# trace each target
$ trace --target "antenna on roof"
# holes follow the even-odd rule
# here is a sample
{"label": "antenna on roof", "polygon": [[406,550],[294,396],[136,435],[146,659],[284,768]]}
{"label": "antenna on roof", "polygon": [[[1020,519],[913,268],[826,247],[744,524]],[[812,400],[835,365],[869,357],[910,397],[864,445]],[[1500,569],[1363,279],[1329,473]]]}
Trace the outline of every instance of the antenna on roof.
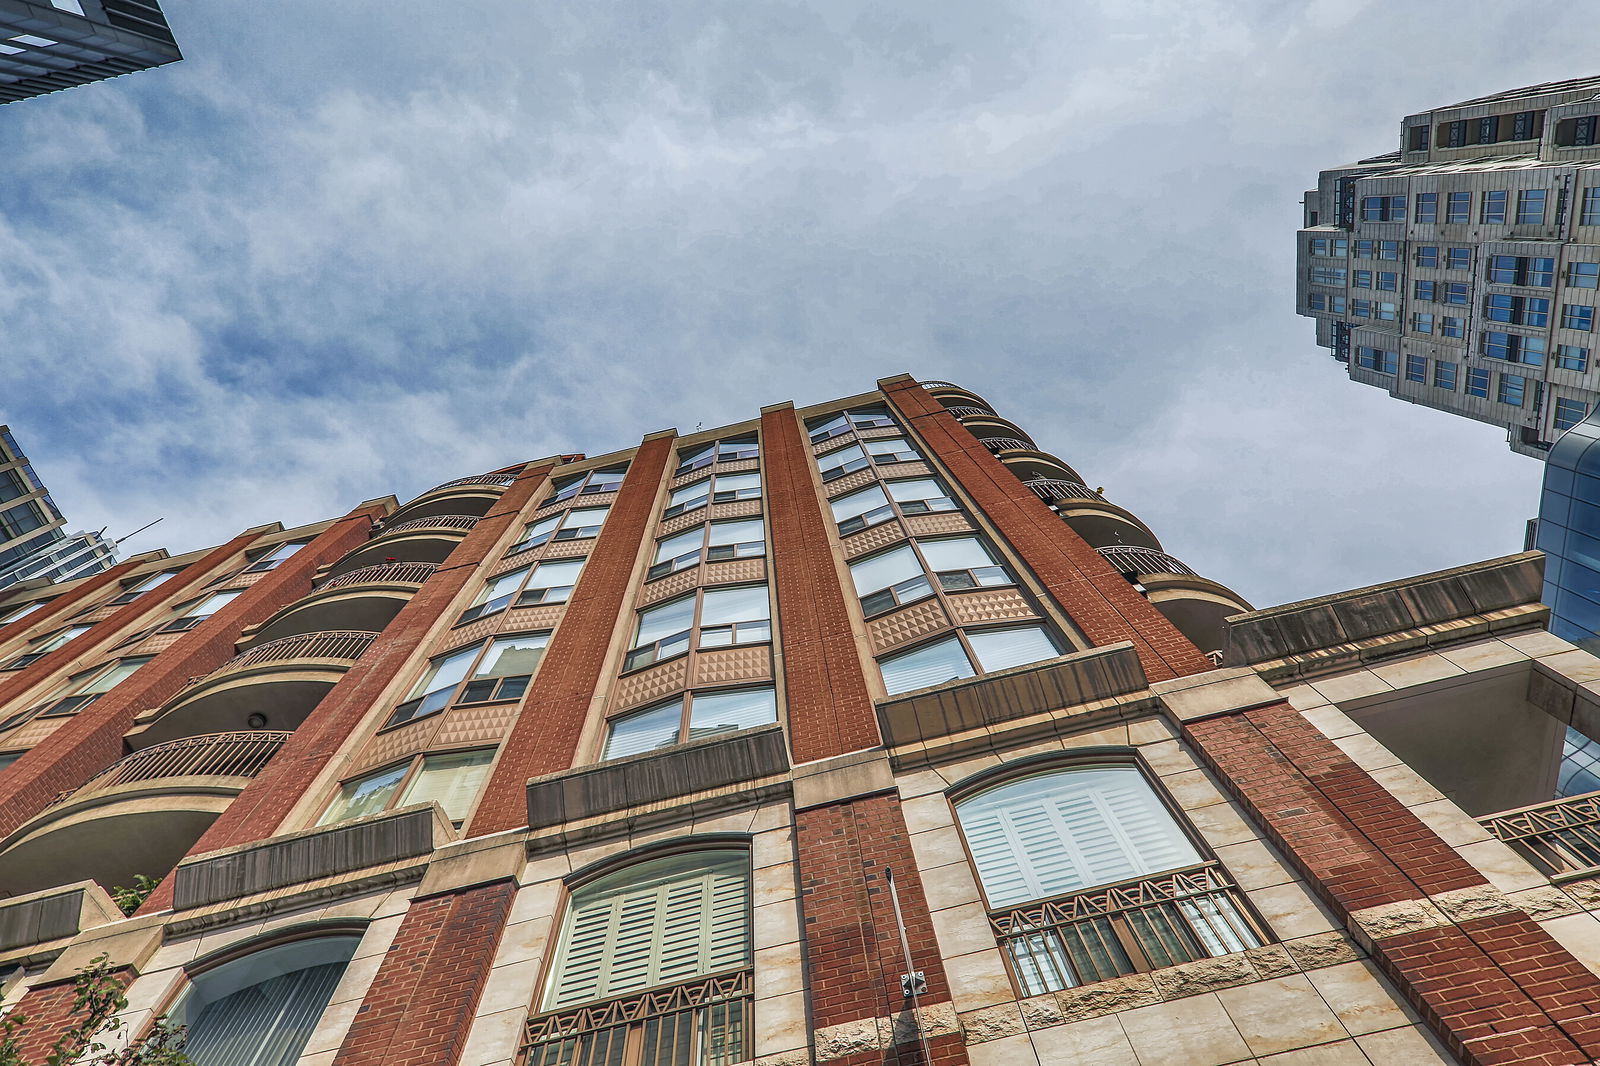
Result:
{"label": "antenna on roof", "polygon": [[[163,520],[163,518],[157,518],[126,535],[113,541],[113,546],[117,546],[121,544],[125,541],[148,529]],[[101,531],[103,533],[107,527],[103,527]]]}

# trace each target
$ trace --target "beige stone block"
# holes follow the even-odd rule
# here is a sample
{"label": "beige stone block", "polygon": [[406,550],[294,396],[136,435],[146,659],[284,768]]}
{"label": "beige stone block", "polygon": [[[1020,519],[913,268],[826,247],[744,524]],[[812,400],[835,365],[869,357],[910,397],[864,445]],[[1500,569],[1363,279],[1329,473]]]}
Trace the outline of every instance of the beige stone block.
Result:
{"label": "beige stone block", "polygon": [[319,912],[318,917],[323,920],[352,919],[357,920],[369,920],[384,901],[386,894],[375,894],[366,896],[345,899],[330,905]]}
{"label": "beige stone block", "polygon": [[796,882],[796,867],[789,865],[774,865],[755,869],[752,876],[752,888],[753,904],[757,906],[794,900],[799,892]]}
{"label": "beige stone block", "polygon": [[1454,1058],[1450,1056],[1428,1035],[1418,1027],[1408,1026],[1356,1037],[1357,1042],[1373,1066],[1456,1066]]}
{"label": "beige stone block", "polygon": [[1200,766],[1177,740],[1145,745],[1139,749],[1139,754],[1156,774],[1163,777],[1196,769]]}
{"label": "beige stone block", "polygon": [[1000,950],[992,946],[986,949],[944,959],[943,964],[951,991],[952,999],[959,1011],[975,1010],[1013,1000],[1016,994]]}
{"label": "beige stone block", "polygon": [[1600,659],[1585,651],[1576,649],[1558,653],[1538,658],[1540,665],[1564,677],[1583,686],[1600,680]]}
{"label": "beige stone block", "polygon": [[1437,894],[1431,897],[1432,902],[1453,922],[1461,922],[1508,913],[1519,909],[1505,895],[1491,886],[1479,885]]}
{"label": "beige stone block", "polygon": [[330,1003],[323,1011],[304,1049],[304,1053],[313,1053],[329,1051],[336,1052],[342,1044],[352,1022],[363,1002],[357,998],[335,1003]]}
{"label": "beige stone block", "polygon": [[197,947],[196,959],[204,959],[220,951],[262,936],[266,931],[264,919],[226,927],[202,936]]}
{"label": "beige stone block", "polygon": [[478,1014],[487,1015],[520,1008],[526,1013],[532,1004],[542,965],[542,959],[531,959],[492,968],[477,1009]]}
{"label": "beige stone block", "polygon": [[1406,765],[1402,764],[1370,770],[1370,775],[1405,806],[1412,807],[1444,799],[1444,795],[1419,774]]}
{"label": "beige stone block", "polygon": [[148,974],[185,965],[196,957],[200,937],[189,937],[164,944],[148,960],[142,972]]}
{"label": "beige stone block", "polygon": [[1274,686],[1282,697],[1294,708],[1303,712],[1318,708],[1329,706],[1327,699],[1308,683],[1299,683],[1285,686],[1281,685]]}
{"label": "beige stone block", "polygon": [[757,835],[775,830],[787,830],[792,827],[794,818],[792,805],[787,802],[771,802],[758,807],[750,814],[750,822],[745,831]]}
{"label": "beige stone block", "polygon": [[295,1066],[333,1066],[337,1056],[337,1051],[330,1050],[309,1054],[303,1054],[296,1062]]}
{"label": "beige stone block", "polygon": [[1294,877],[1278,859],[1270,847],[1258,840],[1250,840],[1214,848],[1216,856],[1233,876],[1239,887],[1246,890],[1264,888],[1293,881]]}
{"label": "beige stone block", "polygon": [[1248,949],[1244,954],[1259,977],[1263,979],[1269,979],[1297,972],[1301,969],[1282,944],[1269,944],[1261,947]]}
{"label": "beige stone block", "polygon": [[1490,639],[1469,645],[1441,649],[1440,654],[1466,671],[1471,672],[1490,669],[1530,658],[1527,653],[1500,639]]}
{"label": "beige stone block", "polygon": [[1062,1025],[1064,1020],[1059,1003],[1053,994],[1047,993],[1017,1001],[1026,1028],[1030,1031]]}
{"label": "beige stone block", "polygon": [[1600,908],[1600,879],[1586,878],[1562,883],[1560,887],[1581,908],[1589,910]]}
{"label": "beige stone block", "polygon": [[124,993],[128,1001],[124,1011],[153,1010],[164,1005],[187,979],[179,969],[173,968],[155,972],[146,971],[134,980]]}
{"label": "beige stone block", "polygon": [[377,919],[368,925],[362,936],[353,956],[353,960],[376,954],[381,955],[388,951],[404,919],[404,913]]}
{"label": "beige stone block", "polygon": [[1198,769],[1176,774],[1162,779],[1163,786],[1175,802],[1186,811],[1226,801],[1226,797],[1211,780],[1206,771]]}
{"label": "beige stone block", "polygon": [[1463,674],[1465,670],[1444,656],[1433,652],[1372,667],[1372,672],[1397,690]]}
{"label": "beige stone block", "polygon": [[1503,892],[1513,892],[1532,887],[1540,887],[1548,883],[1548,879],[1518,854],[1502,842],[1492,839],[1461,846],[1455,850],[1492,884]]}
{"label": "beige stone block", "polygon": [[1205,673],[1152,684],[1151,688],[1171,714],[1180,721],[1187,721],[1229,711],[1266,705],[1279,701],[1282,697],[1251,668],[1242,667],[1209,671]]}
{"label": "beige stone block", "polygon": [[1541,921],[1539,925],[1576,958],[1593,972],[1600,973],[1600,920],[1592,913],[1585,912]]}
{"label": "beige stone block", "polygon": [[522,887],[517,893],[507,919],[508,924],[516,924],[555,914],[563,893],[562,883],[558,881],[546,881]]}
{"label": "beige stone block", "polygon": [[1103,1017],[1068,1024],[1035,1034],[1034,1041],[1039,1066],[1140,1066],[1139,1061],[1119,1021],[1114,1017]]}
{"label": "beige stone block", "polygon": [[758,1058],[807,1048],[810,1036],[804,992],[797,993],[761,1000],[757,1007],[758,1024],[755,1035],[755,1054]]}
{"label": "beige stone block", "polygon": [[1117,1016],[1140,1062],[1165,1066],[1219,1066],[1250,1057],[1252,1053],[1214,992],[1123,1012]]}
{"label": "beige stone block", "polygon": [[811,1053],[809,1048],[800,1048],[761,1057],[753,1060],[753,1066],[809,1066],[812,1061]]}
{"label": "beige stone block", "polygon": [[1072,1021],[1090,1018],[1161,1002],[1161,994],[1150,974],[1133,974],[1122,977],[1058,991],[1055,995],[1063,1018]]}
{"label": "beige stone block", "polygon": [[793,833],[791,825],[787,825],[758,833],[751,840],[752,867],[757,870],[776,865],[794,865],[795,855],[793,847]]}
{"label": "beige stone block", "polygon": [[1371,1066],[1371,1062],[1361,1050],[1354,1040],[1342,1040],[1335,1043],[1295,1050],[1257,1059],[1259,1066]]}
{"label": "beige stone block", "polygon": [[1135,746],[1142,746],[1176,738],[1179,734],[1165,717],[1152,716],[1128,723],[1128,744]]}
{"label": "beige stone block", "polygon": [[394,891],[385,896],[374,911],[372,916],[374,920],[392,917],[405,914],[409,909],[415,890],[415,885],[410,885],[405,888]]}
{"label": "beige stone block", "polygon": [[951,825],[942,828],[911,834],[909,838],[919,869],[925,871],[956,862],[966,863],[966,854],[957,829]]}
{"label": "beige stone block", "polygon": [[1392,690],[1390,685],[1370,670],[1358,669],[1347,673],[1319,679],[1311,683],[1315,691],[1325,699],[1334,704]]}
{"label": "beige stone block", "polygon": [[753,908],[753,946],[757,949],[792,943],[799,940],[799,925],[796,907],[792,900]]}
{"label": "beige stone block", "polygon": [[1401,760],[1392,752],[1368,734],[1364,733],[1335,739],[1333,743],[1343,751],[1356,765],[1370,773],[1375,770],[1400,764]]}
{"label": "beige stone block", "polygon": [[896,776],[896,784],[903,801],[913,798],[933,794],[942,794],[948,786],[948,782],[936,770],[919,770],[909,773],[903,773]]}
{"label": "beige stone block", "polygon": [[1154,971],[1152,976],[1164,999],[1170,1000],[1259,981],[1258,976],[1245,955],[1238,953],[1220,957],[1203,959]]}
{"label": "beige stone block", "polygon": [[929,909],[938,910],[981,901],[982,895],[969,863],[952,863],[932,869],[920,872],[922,882]]}
{"label": "beige stone block", "polygon": [[1450,799],[1442,799],[1417,804],[1410,808],[1413,813],[1448,844],[1455,847],[1493,838],[1483,826],[1464,812]]}
{"label": "beige stone block", "polygon": [[1302,711],[1302,716],[1328,739],[1335,739],[1360,734],[1365,730],[1336,707],[1325,704],[1321,706]]}
{"label": "beige stone block", "polygon": [[[925,1037],[929,1039],[962,1032],[957,1010],[949,1003],[937,1003],[903,1010],[891,1017],[885,1046],[903,1045]],[[885,1034],[883,1019],[879,1018],[880,1034]]]}
{"label": "beige stone block", "polygon": [[1354,911],[1349,917],[1360,933],[1374,940],[1414,933],[1448,924],[1448,919],[1430,900],[1404,900]]}
{"label": "beige stone block", "polygon": [[358,959],[354,959],[347,965],[334,990],[330,1002],[334,1003],[364,999],[386,956],[380,955],[369,955]]}
{"label": "beige stone block", "polygon": [[1263,889],[1246,891],[1247,896],[1278,939],[1285,940],[1333,931],[1337,927],[1323,910],[1319,903],[1298,881]]}
{"label": "beige stone block", "polygon": [[565,852],[551,852],[532,860],[525,865],[519,877],[519,882],[524,885],[533,885],[548,881],[558,881],[572,872],[573,867],[569,858]]}
{"label": "beige stone block", "polygon": [[1577,913],[1581,909],[1578,903],[1560,887],[1551,885],[1522,891],[1507,896],[1511,903],[1523,910],[1536,921]]}
{"label": "beige stone block", "polygon": [[1297,974],[1244,987],[1218,991],[1217,996],[1252,1052],[1259,1056],[1301,1048],[1345,1038],[1348,1034],[1305,974]]}
{"label": "beige stone block", "polygon": [[934,793],[903,800],[901,807],[909,832],[913,834],[949,827],[955,824],[954,814],[949,802],[942,793]]}
{"label": "beige stone block", "polygon": [[1025,1027],[1019,1006],[1015,1003],[1006,1003],[961,1013],[959,1017],[969,1045],[994,1041],[1025,1032]]}
{"label": "beige stone block", "polygon": [[1286,941],[1283,945],[1297,965],[1307,972],[1320,968],[1357,960],[1361,957],[1361,952],[1343,932],[1329,932]]}
{"label": "beige stone block", "polygon": [[[1035,1062],[1037,1055],[1034,1044],[1026,1033],[1000,1038],[993,1038],[981,1043],[970,1043],[966,1049],[968,1060],[973,1066],[1017,1066]],[[973,1039],[969,1030],[968,1039]]]}
{"label": "beige stone block", "polygon": [[758,1001],[804,991],[804,960],[800,943],[791,943],[754,951],[754,996]]}
{"label": "beige stone block", "polygon": [[494,966],[512,965],[544,957],[548,949],[553,946],[554,922],[553,915],[508,925],[504,931],[495,957]]}
{"label": "beige stone block", "polygon": [[[1062,746],[1067,749],[1106,746],[1126,747],[1131,745],[1128,728],[1125,724],[1121,723],[1091,731],[1070,733],[1061,738]],[[1006,762],[1015,757],[1011,752],[1005,752]]]}
{"label": "beige stone block", "polygon": [[480,1015],[473,1020],[463,1050],[459,1066],[510,1066],[515,1061],[528,1012],[525,1008],[509,1010],[490,1015]]}
{"label": "beige stone block", "polygon": [[1531,630],[1526,632],[1502,636],[1501,641],[1508,646],[1521,652],[1530,657],[1537,658],[1569,652],[1575,650],[1574,645],[1543,630]]}
{"label": "beige stone block", "polygon": [[944,764],[938,767],[938,771],[948,785],[954,785],[977,773],[1000,765],[1003,760],[997,753],[986,752],[965,759]]}
{"label": "beige stone block", "polygon": [[931,914],[940,956],[949,957],[996,949],[996,940],[989,922],[987,910],[977,902],[935,911]]}
{"label": "beige stone block", "polygon": [[1210,805],[1196,809],[1188,814],[1188,821],[1202,836],[1212,848],[1259,839],[1259,835],[1233,804],[1229,802]]}
{"label": "beige stone block", "polygon": [[1343,1025],[1351,1034],[1360,1035],[1406,1025],[1409,1021],[1407,1012],[1388,990],[1375,966],[1363,960],[1318,969],[1308,972],[1306,976]]}

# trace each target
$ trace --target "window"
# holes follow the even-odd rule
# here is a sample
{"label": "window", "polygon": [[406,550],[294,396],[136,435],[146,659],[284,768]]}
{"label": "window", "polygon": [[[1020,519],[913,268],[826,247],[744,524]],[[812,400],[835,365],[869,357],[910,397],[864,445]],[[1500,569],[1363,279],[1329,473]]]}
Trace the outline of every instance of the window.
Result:
{"label": "window", "polygon": [[1383,222],[1396,221],[1404,221],[1406,217],[1406,198],[1402,195],[1384,195],[1380,196],[1367,196],[1362,199],[1362,220]]}
{"label": "window", "polygon": [[1584,188],[1582,196],[1579,225],[1600,225],[1600,186]]}
{"label": "window", "polygon": [[1438,194],[1434,192],[1425,192],[1416,194],[1414,222],[1418,224],[1433,224],[1437,222],[1438,208]]}
{"label": "window", "polygon": [[1368,318],[1372,317],[1373,312],[1372,310],[1373,306],[1372,301],[1364,299],[1353,299],[1351,302],[1351,312],[1354,317]]}
{"label": "window", "polygon": [[680,487],[671,493],[662,517],[671,518],[705,506],[709,503],[720,504],[761,498],[761,478],[759,472],[720,474],[702,479]]}
{"label": "window", "polygon": [[1309,271],[1308,277],[1311,283],[1317,284],[1343,286],[1346,282],[1347,274],[1345,268],[1312,267]]}
{"label": "window", "polygon": [[1467,224],[1470,220],[1472,197],[1471,191],[1448,192],[1446,203],[1446,224]]}
{"label": "window", "polygon": [[[0,502],[8,502],[26,495],[34,490],[33,486],[24,478],[19,470],[14,469],[0,471]],[[0,462],[5,461],[3,453],[0,453]]]}
{"label": "window", "polygon": [[109,601],[110,604],[120,604],[130,602],[146,592],[164,583],[177,575],[177,571],[165,571],[150,575],[132,585],[127,586],[119,595]]}
{"label": "window", "polygon": [[1439,264],[1439,248],[1435,246],[1420,246],[1416,248],[1414,260],[1417,267],[1437,268]]}
{"label": "window", "polygon": [[619,758],[668,747],[705,736],[757,727],[777,721],[775,690],[770,686],[750,686],[717,692],[691,693],[642,710],[616,717],[610,721],[601,759]]}
{"label": "window", "polygon": [[49,653],[63,646],[82,633],[89,629],[90,625],[72,625],[30,646],[27,652],[12,661],[3,668],[7,670],[14,670],[23,668]]}
{"label": "window", "polygon": [[1539,226],[1544,224],[1547,192],[1542,189],[1526,189],[1518,191],[1515,221],[1519,225],[1532,225]]}
{"label": "window", "polygon": [[72,715],[100,698],[151,660],[153,655],[123,659],[73,678],[66,693],[39,712],[41,717],[51,717]]}
{"label": "window", "polygon": [[916,544],[930,570],[935,573],[941,587],[946,591],[952,591],[1011,584],[1012,578],[1003,566],[999,565],[988,546],[979,537],[966,536],[920,540]]}
{"label": "window", "polygon": [[812,443],[819,443],[847,433],[876,428],[893,428],[897,425],[885,407],[876,406],[847,411],[808,422],[809,437]]}
{"label": "window", "polygon": [[1573,262],[1568,265],[1566,283],[1571,287],[1594,289],[1600,286],[1600,263],[1586,262]]}
{"label": "window", "polygon": [[1411,326],[1414,332],[1425,334],[1432,334],[1434,330],[1435,316],[1430,313],[1419,313],[1413,313]]}
{"label": "window", "polygon": [[1513,406],[1522,407],[1526,388],[1526,377],[1501,373],[1498,388],[1498,398],[1499,402]]}
{"label": "window", "polygon": [[1378,242],[1378,258],[1388,260],[1398,260],[1400,257],[1400,242],[1393,240],[1384,240]]}
{"label": "window", "polygon": [[1024,625],[962,631],[878,660],[888,695],[894,695],[974,676],[978,670],[991,673],[1052,658],[1062,653],[1044,626]]}
{"label": "window", "polygon": [[255,559],[243,572],[248,573],[268,571],[274,569],[287,559],[307,545],[308,541],[284,542],[276,546],[270,552]]}
{"label": "window", "polygon": [[1373,270],[1353,270],[1351,285],[1352,283],[1352,287],[1369,289],[1373,287]]}
{"label": "window", "polygon": [[707,588],[642,610],[638,614],[632,647],[625,657],[623,669],[629,671],[685,653],[692,647],[705,648],[759,643],[771,641],[770,602],[767,584]]}
{"label": "window", "polygon": [[218,592],[179,608],[179,616],[161,628],[160,632],[180,632],[194,629],[223,607],[246,591],[241,589]]}
{"label": "window", "polygon": [[1490,225],[1502,225],[1506,223],[1507,213],[1508,192],[1504,190],[1493,190],[1485,193],[1481,209],[1480,220],[1481,224]]}
{"label": "window", "polygon": [[1561,431],[1571,428],[1586,417],[1588,412],[1588,406],[1585,402],[1566,397],[1557,397],[1555,401],[1553,421],[1554,428]]}
{"label": "window", "polygon": [[1330,257],[1345,258],[1348,254],[1348,240],[1344,238],[1312,237],[1309,242],[1309,250],[1311,255],[1319,257]]}
{"label": "window", "polygon": [[1370,259],[1375,257],[1375,253],[1376,241],[1369,239],[1359,239],[1354,242],[1354,257],[1361,259]]}
{"label": "window", "polygon": [[1451,391],[1455,391],[1457,380],[1457,363],[1441,360],[1434,360],[1433,386],[1437,388]]}
{"label": "window", "polygon": [[1503,255],[1490,256],[1487,274],[1490,283],[1547,287],[1553,284],[1555,260],[1551,257],[1538,257]]}
{"label": "window", "polygon": [[423,755],[397,765],[344,782],[332,803],[319,820],[318,825],[333,824],[381,812],[388,809],[433,801],[438,802],[449,820],[456,823],[464,821],[488,772],[494,753],[493,748]]}
{"label": "window", "polygon": [[1465,283],[1447,283],[1444,287],[1444,302],[1451,305],[1466,306],[1468,302],[1468,292],[1469,286]]}
{"label": "window", "polygon": [[1447,250],[1446,263],[1446,270],[1471,270],[1471,248],[1452,247]]}
{"label": "window", "polygon": [[1429,146],[1430,136],[1430,128],[1425,125],[1408,127],[1408,151],[1426,151]]}
{"label": "window", "polygon": [[1543,338],[1531,337],[1495,331],[1486,331],[1482,336],[1482,352],[1487,357],[1532,365],[1543,365],[1547,342]]}
{"label": "window", "polygon": [[196,1066],[284,1066],[298,1061],[360,941],[357,935],[338,935],[296,940],[256,952],[195,975],[170,1014],[172,1021],[188,1029],[184,1053]]}
{"label": "window", "polygon": [[458,624],[489,615],[511,606],[522,607],[566,603],[582,571],[584,559],[542,561],[532,567],[524,567],[501,575],[489,581],[458,620]]}
{"label": "window", "polygon": [[551,541],[561,541],[593,538],[598,536],[609,510],[609,505],[594,507],[578,507],[526,524],[522,536],[507,552],[507,556],[540,546]]}
{"label": "window", "polygon": [[1419,280],[1414,282],[1413,290],[1414,298],[1420,301],[1435,301],[1437,283],[1433,281]]}
{"label": "window", "polygon": [[50,600],[37,600],[25,604],[18,608],[0,616],[0,625],[7,625],[29,615],[48,604]]}
{"label": "window", "polygon": [[873,615],[932,595],[932,589],[917,553],[908,543],[852,562],[850,568],[855,587],[861,598],[864,612]]}
{"label": "window", "polygon": [[1440,335],[1447,337],[1460,338],[1464,336],[1464,319],[1448,316],[1443,316],[1440,320]]}
{"label": "window", "polygon": [[1487,398],[1488,394],[1489,370],[1481,368],[1468,367],[1465,391],[1467,395]]}
{"label": "window", "polygon": [[756,436],[752,434],[714,442],[681,452],[679,464],[675,471],[675,476],[701,469],[714,463],[754,459],[758,457],[759,451]]}
{"label": "window", "polygon": [[830,505],[841,537],[895,517],[897,513],[901,516],[958,510],[958,505],[945,494],[945,489],[936,478],[915,478],[888,482],[866,488],[831,501]]}
{"label": "window", "polygon": [[1377,273],[1377,281],[1376,286],[1379,290],[1386,291],[1398,291],[1398,276],[1396,272],[1391,272],[1381,271]]}
{"label": "window", "polygon": [[647,572],[646,581],[653,580],[699,564],[703,558],[707,563],[765,555],[764,526],[761,518],[750,518],[711,522],[658,541],[653,564]]}
{"label": "window", "polygon": [[1548,326],[1550,301],[1546,298],[1521,297],[1502,294],[1490,294],[1484,298],[1484,310],[1486,318],[1491,321],[1502,322],[1532,326]]}
{"label": "window", "polygon": [[[1221,868],[1204,860],[1136,766],[1116,764],[1050,771],[1008,781],[956,802],[956,815],[1004,951],[1022,993],[1028,996],[1139,971],[1228,954],[1261,945],[1265,939]],[[1130,885],[1128,891],[1086,895],[1096,888],[1136,881],[1157,882],[1149,892]],[[1168,880],[1178,870],[1186,875],[1180,880]]]}
{"label": "window", "polygon": [[1593,305],[1563,304],[1561,324],[1563,328],[1584,331],[1592,331],[1594,322],[1594,309]]}
{"label": "window", "polygon": [[1357,346],[1357,361],[1359,366],[1384,374],[1396,374],[1398,370],[1398,353],[1367,346]]}
{"label": "window", "polygon": [[[615,1066],[723,1066],[755,1057],[750,1029],[751,901],[749,856],[745,851],[688,851],[636,863],[573,889],[567,905],[553,964],[535,1017],[528,1022],[529,1066],[606,1063]],[[621,1000],[623,1006],[603,1022],[590,1022],[574,1008],[599,1000]],[[670,987],[680,989],[671,1007],[657,1006],[643,994]]]}
{"label": "window", "polygon": [[542,506],[566,500],[582,495],[591,495],[614,492],[619,489],[628,468],[627,463],[600,469],[580,475],[556,480],[553,485],[555,492]]}
{"label": "window", "polygon": [[1397,318],[1397,304],[1392,302],[1379,302],[1377,305],[1377,319],[1384,321],[1395,321]]}
{"label": "window", "polygon": [[434,659],[384,725],[386,729],[433,715],[452,705],[518,699],[524,694],[549,642],[548,631],[496,637],[486,645],[476,644]]}
{"label": "window", "polygon": [[1417,382],[1427,382],[1427,358],[1422,356],[1407,354],[1405,380]]}
{"label": "window", "polygon": [[1557,345],[1555,364],[1558,368],[1583,372],[1587,370],[1589,359],[1589,348],[1572,345]]}
{"label": "window", "polygon": [[14,763],[26,753],[25,749],[20,751],[0,752],[0,771],[2,771]]}
{"label": "window", "polygon": [[1312,292],[1307,294],[1307,304],[1309,309],[1315,311],[1330,311],[1336,313],[1344,313],[1346,309],[1346,297],[1341,295]]}

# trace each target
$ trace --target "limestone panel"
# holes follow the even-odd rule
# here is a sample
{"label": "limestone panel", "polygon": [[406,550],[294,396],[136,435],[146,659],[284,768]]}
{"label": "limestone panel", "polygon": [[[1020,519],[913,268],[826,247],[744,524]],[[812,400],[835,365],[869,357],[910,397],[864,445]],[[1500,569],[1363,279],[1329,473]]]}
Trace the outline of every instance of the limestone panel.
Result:
{"label": "limestone panel", "polygon": [[950,622],[940,602],[935,598],[931,598],[868,622],[869,635],[875,654],[949,627]]}
{"label": "limestone panel", "polygon": [[443,723],[429,745],[432,748],[455,748],[493,744],[505,737],[517,712],[518,702],[511,701],[499,703],[455,708],[445,713]]}
{"label": "limestone panel", "polygon": [[506,632],[521,632],[535,630],[553,629],[559,622],[565,610],[565,605],[547,605],[511,610],[505,614],[500,630]]}
{"label": "limestone panel", "polygon": [[594,538],[579,539],[556,541],[551,542],[544,547],[543,558],[570,558],[587,556],[594,546]]}
{"label": "limestone panel", "polygon": [[701,583],[708,586],[713,585],[762,581],[766,579],[766,562],[764,558],[734,560],[705,565]]}

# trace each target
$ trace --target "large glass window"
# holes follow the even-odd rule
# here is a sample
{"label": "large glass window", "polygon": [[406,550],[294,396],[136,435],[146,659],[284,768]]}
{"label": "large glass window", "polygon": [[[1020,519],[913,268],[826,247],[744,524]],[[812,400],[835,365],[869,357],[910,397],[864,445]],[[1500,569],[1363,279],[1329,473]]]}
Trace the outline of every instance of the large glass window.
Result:
{"label": "large glass window", "polygon": [[452,704],[489,702],[520,698],[526,690],[548,644],[550,635],[547,631],[495,637],[485,645],[474,645],[434,659],[384,725],[384,729],[436,714]]}
{"label": "large glass window", "polygon": [[625,463],[618,465],[596,470],[580,475],[558,479],[553,484],[555,491],[541,506],[570,499],[582,495],[592,495],[618,491],[629,466]]}
{"label": "large glass window", "polygon": [[850,568],[854,585],[861,599],[863,610],[870,616],[932,595],[932,587],[926,576],[920,559],[910,545],[905,544],[852,562]]}
{"label": "large glass window", "polygon": [[771,641],[770,605],[767,585],[759,584],[704,589],[639,611],[632,648],[624,659],[624,670],[633,670],[683,653],[694,647],[709,648]]}
{"label": "large glass window", "polygon": [[100,667],[72,679],[66,692],[40,712],[41,717],[63,716],[73,714],[97,700],[149,662],[154,656],[143,656],[122,659],[108,665]]}
{"label": "large glass window", "polygon": [[819,443],[850,432],[876,428],[893,428],[896,424],[886,408],[879,406],[855,409],[808,422],[809,439],[814,443]]}
{"label": "large glass window", "polygon": [[[1226,954],[1261,945],[1263,938],[1223,874],[1204,860],[1141,773],[1132,765],[1109,765],[1058,770],[1007,781],[956,802],[956,815],[1002,944],[1023,994],[1031,995],[1142,970]],[[1090,893],[1102,886],[1144,882],[1118,893]],[[1027,904],[1026,918],[1016,909]]]}
{"label": "large glass window", "polygon": [[162,632],[175,632],[192,630],[229,603],[241,595],[245,590],[240,589],[218,592],[179,608],[179,617],[162,627]]}
{"label": "large glass window", "polygon": [[297,1063],[360,940],[354,934],[303,939],[262,950],[196,975],[171,1012],[172,1021],[187,1028],[184,1056],[196,1066],[292,1066]]}
{"label": "large glass window", "polygon": [[159,586],[177,576],[177,571],[164,571],[147,576],[135,583],[126,587],[123,592],[109,601],[110,604],[120,604],[129,602],[154,588]]}
{"label": "large glass window", "polygon": [[1544,225],[1547,193],[1544,189],[1526,189],[1518,191],[1515,223],[1522,225]]}
{"label": "large glass window", "polygon": [[558,541],[592,538],[598,536],[610,506],[593,507],[575,507],[563,512],[545,517],[525,525],[523,534],[506,554],[511,555],[540,546],[553,540]]}
{"label": "large glass window", "polygon": [[493,578],[480,591],[469,608],[461,614],[458,624],[498,612],[511,606],[522,607],[565,603],[582,572],[584,559],[562,559],[541,562],[531,567],[524,567]]}
{"label": "large glass window", "polygon": [[653,580],[698,564],[702,561],[713,562],[765,555],[764,523],[759,517],[711,522],[658,541],[653,564],[647,572],[647,580]]}
{"label": "large glass window", "polygon": [[759,499],[761,495],[761,478],[759,472],[749,471],[708,477],[677,488],[670,495],[667,507],[663,513],[663,518],[672,518],[712,503],[719,504]]}
{"label": "large glass window", "polygon": [[437,801],[451,821],[459,823],[465,819],[488,772],[494,753],[491,748],[422,755],[403,763],[347,781],[319,820],[318,825],[333,824],[411,804]]}
{"label": "large glass window", "polygon": [[756,435],[752,434],[718,441],[680,452],[680,463],[675,471],[675,475],[682,475],[715,463],[754,459],[760,455]]}
{"label": "large glass window", "polygon": [[942,484],[935,478],[913,478],[874,485],[835,499],[830,504],[840,535],[848,535],[896,516],[958,510],[958,505],[948,497]]}
{"label": "large glass window", "polygon": [[25,653],[13,660],[3,668],[7,670],[14,670],[23,668],[47,654],[63,646],[79,635],[87,631],[91,625],[73,625],[65,628],[31,645]]}
{"label": "large glass window", "polygon": [[611,719],[602,753],[602,759],[618,758],[667,747],[701,737],[759,726],[777,721],[775,690],[770,686],[749,686],[730,690],[689,694]]}
{"label": "large glass window", "polygon": [[1060,654],[1057,644],[1044,627],[1034,624],[967,630],[880,659],[879,664],[888,694],[894,695],[975,676],[979,670],[991,673],[1052,658]]}
{"label": "large glass window", "polygon": [[255,559],[243,572],[247,573],[268,571],[274,569],[301,549],[309,542],[305,541],[293,541],[278,545],[266,554]]}

